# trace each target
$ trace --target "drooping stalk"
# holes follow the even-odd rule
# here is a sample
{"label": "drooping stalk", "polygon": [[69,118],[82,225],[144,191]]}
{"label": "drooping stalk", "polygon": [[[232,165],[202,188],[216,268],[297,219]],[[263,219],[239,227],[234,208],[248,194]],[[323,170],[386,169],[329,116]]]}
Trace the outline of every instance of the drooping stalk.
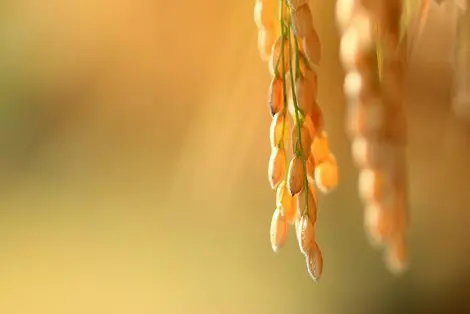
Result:
{"label": "drooping stalk", "polygon": [[[314,26],[309,4],[307,0],[255,0],[255,21],[259,29],[259,45],[261,56],[265,59],[269,59],[272,78],[268,100],[269,109],[273,117],[270,130],[271,154],[268,170],[271,185],[276,191],[276,209],[273,215],[271,225],[271,244],[275,252],[285,243],[286,230],[285,223],[289,222],[295,225],[300,250],[305,255],[308,272],[314,280],[318,280],[322,272],[323,258],[314,236],[314,226],[317,214],[317,207],[313,184],[309,184],[309,178],[315,177],[317,186],[321,186],[321,191],[329,191],[337,184],[337,169],[336,160],[329,150],[321,111],[317,104],[317,75],[314,69],[319,63],[321,52],[320,42]],[[289,113],[295,125],[292,131],[292,159],[288,161],[286,153],[287,133]]]}

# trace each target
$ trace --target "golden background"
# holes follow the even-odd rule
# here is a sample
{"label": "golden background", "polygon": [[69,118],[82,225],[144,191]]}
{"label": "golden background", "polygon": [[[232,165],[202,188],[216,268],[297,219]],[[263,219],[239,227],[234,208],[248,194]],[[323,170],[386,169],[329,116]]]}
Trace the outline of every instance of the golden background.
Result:
{"label": "golden background", "polygon": [[203,314],[242,313],[318,313],[325,314],[400,313],[465,313],[463,307],[470,307],[470,128],[454,116],[449,105],[451,73],[448,61],[452,35],[452,20],[448,13],[432,10],[429,24],[411,62],[407,105],[410,123],[410,144],[409,148],[412,212],[411,248],[412,266],[407,274],[399,279],[386,272],[380,253],[370,247],[362,227],[362,211],[357,195],[357,174],[351,160],[348,140],[344,133],[343,72],[338,60],[338,36],[334,21],[334,0],[314,1],[315,22],[323,42],[323,59],[320,74],[320,103],[324,111],[332,145],[340,166],[341,183],[335,192],[322,198],[317,234],[325,259],[324,276],[318,286],[310,281],[293,236],[279,255],[270,252],[269,227],[275,196],[267,181],[269,115],[265,99],[269,82],[267,67],[258,57],[256,28],[252,19],[252,1],[201,1],[121,0],[117,1],[1,0],[0,13],[0,314],[112,314],[199,313]]}

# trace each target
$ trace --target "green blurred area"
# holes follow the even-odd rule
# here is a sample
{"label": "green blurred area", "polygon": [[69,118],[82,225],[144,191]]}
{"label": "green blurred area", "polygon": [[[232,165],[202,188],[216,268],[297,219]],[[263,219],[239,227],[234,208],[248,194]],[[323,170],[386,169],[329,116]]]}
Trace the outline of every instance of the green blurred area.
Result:
{"label": "green blurred area", "polygon": [[380,253],[369,246],[362,225],[362,211],[357,195],[357,173],[351,161],[349,142],[344,132],[343,72],[338,61],[338,36],[334,21],[334,1],[312,1],[316,25],[323,42],[324,58],[320,71],[320,98],[332,145],[340,166],[341,184],[335,192],[321,199],[317,236],[325,259],[324,278],[315,286],[309,279],[293,236],[279,255],[270,252],[269,227],[275,196],[267,181],[269,115],[265,103],[269,79],[267,66],[259,60],[251,1],[189,1],[171,2],[143,0],[102,1],[2,0],[0,9],[0,314],[157,313],[280,313],[362,314],[367,313],[466,313],[470,306],[470,229],[470,194],[466,191],[470,183],[470,136],[468,128],[453,117],[449,102],[451,74],[447,59],[452,38],[451,16],[435,11],[411,61],[407,107],[410,131],[409,149],[412,220],[410,239],[412,262],[409,272],[397,279],[386,271]]}

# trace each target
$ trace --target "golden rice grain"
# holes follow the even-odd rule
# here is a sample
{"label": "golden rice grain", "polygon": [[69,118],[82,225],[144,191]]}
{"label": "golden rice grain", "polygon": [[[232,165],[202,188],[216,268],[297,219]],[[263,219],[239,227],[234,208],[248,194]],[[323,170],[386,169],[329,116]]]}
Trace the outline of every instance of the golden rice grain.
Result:
{"label": "golden rice grain", "polygon": [[353,19],[354,13],[356,13],[358,9],[358,5],[357,0],[338,0],[336,1],[335,14],[336,20],[339,27],[341,31],[343,31],[349,26],[352,19]]}
{"label": "golden rice grain", "polygon": [[[312,144],[312,141],[310,137],[310,133],[307,127],[303,125],[299,126],[296,123],[292,129],[292,147],[294,154],[298,154],[302,153],[305,159],[308,159],[311,154],[311,152],[310,148]],[[299,136],[299,128],[300,130],[300,139]]]}
{"label": "golden rice grain", "polygon": [[359,35],[356,29],[349,28],[342,36],[340,42],[340,59],[343,65],[347,70],[351,70],[355,68],[357,63],[357,59],[361,57],[362,54],[360,50],[359,43]]}
{"label": "golden rice grain", "polygon": [[390,235],[391,223],[390,219],[391,217],[390,213],[390,209],[384,207],[377,203],[372,203],[365,207],[364,220],[364,225],[368,236],[370,241],[373,246],[380,246],[386,243]]}
{"label": "golden rice grain", "polygon": [[328,193],[332,191],[337,185],[339,180],[338,177],[338,168],[336,160],[334,155],[330,154],[330,157],[325,161],[317,165],[315,169],[315,182],[319,190],[324,193]]}
{"label": "golden rice grain", "polygon": [[369,47],[369,43],[366,41],[361,41],[361,37],[358,31],[354,28],[350,27],[342,36],[340,42],[340,59],[345,69],[348,71],[363,67],[365,63],[371,60],[376,60],[376,53],[372,46]]}
{"label": "golden rice grain", "polygon": [[268,105],[271,115],[273,116],[277,113],[284,109],[284,98],[283,83],[282,79],[283,78],[278,75],[272,78],[269,88],[268,95]]}
{"label": "golden rice grain", "polygon": [[314,177],[315,165],[315,161],[313,155],[310,155],[306,162],[306,169],[307,175],[309,179],[313,179]]}
{"label": "golden rice grain", "polygon": [[275,9],[277,4],[276,5],[276,0],[256,0],[254,7],[254,20],[257,27],[261,29],[273,26],[276,19]]}
{"label": "golden rice grain", "polygon": [[308,216],[304,215],[300,218],[297,232],[299,232],[297,236],[300,252],[306,256],[307,256],[310,251],[314,248],[315,244],[315,240],[314,223],[310,220]]}
{"label": "golden rice grain", "polygon": [[392,238],[389,242],[385,254],[385,261],[388,268],[391,272],[397,275],[401,274],[406,270],[407,266],[407,249],[404,236],[400,235]]}
{"label": "golden rice grain", "polygon": [[390,196],[389,194],[393,191],[393,185],[392,176],[389,171],[381,171],[377,169],[365,168],[360,171],[359,178],[359,194],[362,199],[366,202],[377,202],[381,201]]}
{"label": "golden rice grain", "polygon": [[359,38],[360,46],[361,50],[366,51],[373,49],[375,40],[377,35],[376,31],[375,26],[370,15],[364,10],[359,9],[355,13],[353,18],[351,21],[351,26],[358,30],[359,34]]}
{"label": "golden rice grain", "polygon": [[306,3],[299,7],[291,13],[291,21],[292,27],[294,34],[300,38],[305,38],[307,34],[313,30],[313,17],[308,3]]}
{"label": "golden rice grain", "polygon": [[289,64],[290,60],[289,55],[289,43],[287,39],[280,36],[276,40],[272,48],[270,60],[270,67],[272,72],[276,74],[282,73],[283,67],[287,71],[289,68]]}
{"label": "golden rice grain", "polygon": [[318,91],[318,78],[316,73],[312,70],[307,70],[302,74],[300,75],[296,81],[295,86],[295,93],[297,101],[297,105],[303,114],[308,114],[313,108],[314,103],[317,99]]}
{"label": "golden rice grain", "polygon": [[304,171],[301,157],[299,156],[294,156],[290,162],[289,164],[288,173],[288,188],[291,194],[291,195],[295,195],[299,193],[303,190],[304,186]]}
{"label": "golden rice grain", "polygon": [[317,199],[316,196],[316,189],[313,175],[312,177],[308,177],[308,185],[309,189],[313,196],[315,200]]}
{"label": "golden rice grain", "polygon": [[310,118],[311,119],[314,126],[316,135],[320,134],[323,130],[324,125],[324,121],[323,114],[320,107],[316,101],[311,105],[311,108],[307,114]]}
{"label": "golden rice grain", "polygon": [[270,143],[272,148],[279,147],[277,146],[283,145],[284,141],[284,135],[289,133],[288,132],[289,123],[288,118],[286,112],[283,110],[275,114],[271,122],[270,129]]}
{"label": "golden rice grain", "polygon": [[378,74],[373,71],[365,69],[358,70],[352,70],[347,73],[344,80],[343,91],[348,101],[352,102],[359,101],[363,101],[371,99],[379,96],[379,79]]}
{"label": "golden rice grain", "polygon": [[322,53],[320,39],[317,32],[313,27],[302,39],[302,44],[305,55],[309,62],[313,65],[319,66],[320,62]]}
{"label": "golden rice grain", "polygon": [[373,135],[376,137],[381,133],[383,133],[386,122],[385,115],[386,117],[385,109],[386,109],[380,100],[370,100],[368,101],[356,101],[355,103],[348,106],[347,123],[348,133],[354,136],[363,136],[368,137]]}
{"label": "golden rice grain", "polygon": [[369,143],[367,139],[364,137],[356,136],[352,138],[351,143],[351,150],[352,156],[354,161],[358,167],[370,167],[370,164],[368,164],[368,149]]}
{"label": "golden rice grain", "polygon": [[312,142],[316,135],[316,128],[313,122],[312,118],[312,114],[311,113],[304,116],[303,126],[306,127],[309,133],[310,138]]}
{"label": "golden rice grain", "polygon": [[275,42],[276,38],[276,32],[274,28],[275,27],[266,27],[268,28],[259,29],[258,32],[258,48],[260,55],[261,59],[264,61],[268,61],[270,58],[272,50],[272,48]]}
{"label": "golden rice grain", "polygon": [[347,73],[344,78],[343,91],[346,97],[353,98],[358,98],[361,92],[364,88],[364,80],[360,73],[356,70],[352,70]]}
{"label": "golden rice grain", "polygon": [[285,243],[287,236],[287,223],[285,219],[281,214],[280,210],[276,209],[273,214],[270,227],[270,239],[273,252],[278,252],[280,248],[282,248]]}
{"label": "golden rice grain", "polygon": [[316,136],[312,143],[311,150],[311,154],[314,156],[315,160],[315,164],[318,165],[325,161],[329,158],[330,154],[330,152],[327,135],[325,131],[322,132]]}
{"label": "golden rice grain", "polygon": [[310,276],[313,280],[317,282],[321,277],[323,270],[323,257],[319,247],[316,243],[311,250],[309,252],[307,257],[306,258],[307,269]]}
{"label": "golden rice grain", "polygon": [[292,223],[294,222],[297,216],[297,212],[296,203],[297,196],[292,196],[287,188],[286,182],[284,179],[279,185],[277,189],[276,198],[276,206],[280,209],[281,213],[285,218],[287,222]]}
{"label": "golden rice grain", "polygon": [[352,142],[352,153],[354,160],[359,167],[380,168],[386,169],[397,163],[397,160],[404,159],[404,148],[384,141],[373,141],[364,137],[359,136],[357,137],[353,137]]}
{"label": "golden rice grain", "polygon": [[277,147],[272,150],[268,164],[268,177],[272,188],[275,189],[279,184],[284,176],[286,169],[286,164],[287,160],[286,157],[286,153],[283,147]]}

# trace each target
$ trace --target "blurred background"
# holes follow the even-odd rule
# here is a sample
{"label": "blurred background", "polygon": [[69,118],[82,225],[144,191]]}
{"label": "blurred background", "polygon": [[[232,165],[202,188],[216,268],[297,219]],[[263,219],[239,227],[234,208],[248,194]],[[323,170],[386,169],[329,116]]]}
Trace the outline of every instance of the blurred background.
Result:
{"label": "blurred background", "polygon": [[101,313],[125,314],[318,313],[327,314],[382,313],[466,313],[470,308],[470,126],[453,115],[450,103],[452,74],[450,61],[455,30],[455,12],[450,8],[432,6],[428,23],[411,59],[407,101],[410,129],[409,149],[412,229],[410,235],[412,265],[403,277],[395,278],[386,270],[380,252],[371,249],[364,232],[362,210],[357,195],[357,173],[351,160],[348,140],[344,131],[343,72],[338,60],[338,34],[334,21],[334,1],[312,1],[317,27],[323,42],[323,61],[320,73],[320,98],[332,144],[340,165],[341,185],[331,194],[322,198],[317,235],[326,260],[321,284],[311,283],[293,236],[279,254],[271,253],[269,230],[275,195],[268,185],[267,174],[269,116],[265,100],[269,81],[268,70],[258,56],[256,28],[252,19],[252,1],[200,1],[122,0],[116,1],[0,0],[0,314],[56,314]]}

